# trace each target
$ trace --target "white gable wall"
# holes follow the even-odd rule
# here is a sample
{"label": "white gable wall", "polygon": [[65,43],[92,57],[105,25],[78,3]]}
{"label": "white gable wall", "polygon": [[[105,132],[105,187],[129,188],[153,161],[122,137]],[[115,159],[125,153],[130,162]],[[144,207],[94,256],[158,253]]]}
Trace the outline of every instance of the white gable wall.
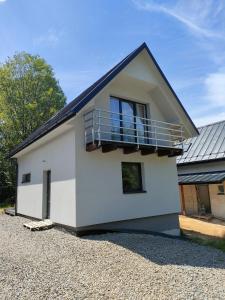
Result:
{"label": "white gable wall", "polygon": [[[76,208],[77,214],[76,218],[78,227],[115,221],[174,213],[178,213],[180,209],[177,179],[176,162],[175,158],[159,157],[155,154],[143,156],[138,152],[126,155],[119,149],[105,154],[100,150],[96,150],[92,152],[85,152],[84,135],[83,111],[75,118],[76,137],[82,142],[76,143],[76,169],[77,175],[76,184]],[[165,117],[161,112],[155,101],[151,98],[151,85],[149,91],[137,81],[128,80],[122,76],[119,76],[100,93],[93,100],[89,106],[101,108],[109,110],[109,101],[110,95],[147,104],[149,105],[151,118],[158,120],[166,121]],[[122,187],[122,181],[121,162],[141,162],[143,167],[144,187],[147,193],[133,194],[123,194]]]}
{"label": "white gable wall", "polygon": [[[151,91],[151,96],[154,103],[160,108],[160,112],[164,114],[165,118],[168,122],[175,122],[185,124],[187,124],[187,120],[186,115],[184,118],[184,113],[181,107],[178,103],[165,81],[153,62],[149,57],[147,51],[143,51],[125,68],[123,72],[136,79],[141,80],[146,83],[146,84]],[[185,129],[187,134],[189,130],[187,125]]]}
{"label": "white gable wall", "polygon": [[[113,96],[118,97],[137,102],[148,104],[150,109],[150,118],[167,122],[182,123],[187,120],[181,117],[184,116],[180,114],[180,105],[175,106],[173,97],[172,95],[158,71],[150,60],[147,54],[144,52],[140,54],[122,71],[98,94],[92,100],[82,111],[88,110],[92,107],[96,107],[108,110],[110,109],[108,100],[110,95]],[[189,131],[185,128],[186,133]]]}
{"label": "white gable wall", "polygon": [[165,119],[160,110],[157,106],[152,99],[151,94],[146,92],[147,91],[139,89],[133,84],[125,83],[118,78],[117,80],[116,80],[106,88],[95,98],[95,102],[92,103],[97,107],[106,110],[110,110],[110,104],[109,97],[112,96],[123,98],[125,99],[142,103],[147,104],[149,109],[151,118],[153,119],[165,121]]}
{"label": "white gable wall", "polygon": [[[140,152],[127,155],[123,154],[122,150],[118,150],[105,154],[98,150],[91,152],[85,151],[83,113],[91,108],[96,107],[109,110],[109,97],[113,96],[148,104],[151,119],[166,121],[179,121],[176,111],[168,101],[170,95],[165,96],[161,89],[162,85],[155,70],[146,61],[143,55],[140,55],[113,80],[74,118],[75,129],[66,132],[52,140],[43,144],[40,148],[34,149],[19,158],[18,213],[28,215],[42,219],[42,195],[43,171],[50,169],[52,178],[51,193],[51,219],[55,222],[77,227],[115,221],[174,213],[178,213],[180,209],[177,180],[176,163],[175,158],[159,157],[155,154],[146,156],[141,156]],[[125,195],[122,191],[122,181],[121,164],[123,162],[141,162],[143,167],[143,180],[146,193]],[[22,174],[31,172],[31,183],[21,184]]]}

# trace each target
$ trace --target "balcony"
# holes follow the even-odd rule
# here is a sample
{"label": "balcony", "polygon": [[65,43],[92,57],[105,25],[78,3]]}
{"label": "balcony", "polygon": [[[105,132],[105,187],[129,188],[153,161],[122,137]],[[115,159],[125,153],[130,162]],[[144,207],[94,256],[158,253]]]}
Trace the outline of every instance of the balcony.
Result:
{"label": "balcony", "polygon": [[179,124],[175,124],[156,120],[129,115],[122,114],[115,112],[98,109],[94,109],[84,114],[85,138],[86,151],[89,152],[101,148],[103,153],[115,150],[119,148],[123,149],[124,154],[127,154],[140,151],[142,155],[146,155],[156,153],[160,156],[175,156],[183,154],[183,126]]}

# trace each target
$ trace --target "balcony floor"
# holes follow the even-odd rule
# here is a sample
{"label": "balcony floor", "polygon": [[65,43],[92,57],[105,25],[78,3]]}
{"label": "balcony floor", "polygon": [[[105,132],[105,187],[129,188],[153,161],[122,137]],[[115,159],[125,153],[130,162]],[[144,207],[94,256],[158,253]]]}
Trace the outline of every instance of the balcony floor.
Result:
{"label": "balcony floor", "polygon": [[129,154],[140,151],[141,155],[149,155],[155,153],[157,153],[159,157],[164,156],[172,157],[181,155],[184,151],[182,149],[173,147],[173,148],[163,146],[159,146],[157,147],[153,145],[139,145],[117,141],[102,141],[99,143],[98,139],[93,142],[95,143],[88,143],[86,146],[86,151],[90,152],[98,149],[102,149],[102,153],[106,153],[119,149],[123,149],[123,153],[125,154]]}

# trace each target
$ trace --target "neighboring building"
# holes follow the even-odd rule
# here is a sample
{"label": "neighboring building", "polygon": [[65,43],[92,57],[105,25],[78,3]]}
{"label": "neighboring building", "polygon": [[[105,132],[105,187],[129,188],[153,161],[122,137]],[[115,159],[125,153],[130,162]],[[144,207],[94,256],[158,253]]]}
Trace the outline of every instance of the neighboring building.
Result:
{"label": "neighboring building", "polygon": [[18,192],[16,209],[18,214],[29,216],[40,219],[48,218],[57,223],[73,227],[78,231],[90,229],[142,229],[158,231],[166,231],[178,228],[178,214],[180,210],[177,180],[176,156],[182,153],[181,141],[184,137],[188,138],[198,134],[197,130],[151,54],[145,42],[124,59],[41,127],[34,132],[10,154],[18,160]]}
{"label": "neighboring building", "polygon": [[177,160],[179,179],[181,204],[183,213],[188,215],[211,214],[218,218],[225,219],[225,197],[224,190],[225,188],[224,184],[225,178],[225,121],[210,124],[199,128],[200,135],[191,139],[187,139],[184,143],[184,151],[183,155],[178,157]]}

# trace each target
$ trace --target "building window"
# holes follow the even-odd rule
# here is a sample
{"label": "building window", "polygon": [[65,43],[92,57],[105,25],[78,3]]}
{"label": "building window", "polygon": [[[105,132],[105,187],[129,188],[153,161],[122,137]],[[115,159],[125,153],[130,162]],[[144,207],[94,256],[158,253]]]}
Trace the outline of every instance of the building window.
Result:
{"label": "building window", "polygon": [[27,183],[31,181],[31,174],[29,173],[25,174],[23,174],[22,177],[22,183]]}
{"label": "building window", "polygon": [[138,137],[138,143],[147,143],[147,139],[146,139],[148,131],[147,120],[147,108],[145,104],[143,104],[126,100],[113,97],[110,97],[110,105],[112,124],[112,140],[122,141],[130,143],[134,143]]}
{"label": "building window", "polygon": [[222,185],[218,185],[218,195],[224,195],[224,185],[220,184]]}
{"label": "building window", "polygon": [[123,192],[126,193],[138,193],[143,192],[142,177],[141,163],[122,162],[122,174]]}

